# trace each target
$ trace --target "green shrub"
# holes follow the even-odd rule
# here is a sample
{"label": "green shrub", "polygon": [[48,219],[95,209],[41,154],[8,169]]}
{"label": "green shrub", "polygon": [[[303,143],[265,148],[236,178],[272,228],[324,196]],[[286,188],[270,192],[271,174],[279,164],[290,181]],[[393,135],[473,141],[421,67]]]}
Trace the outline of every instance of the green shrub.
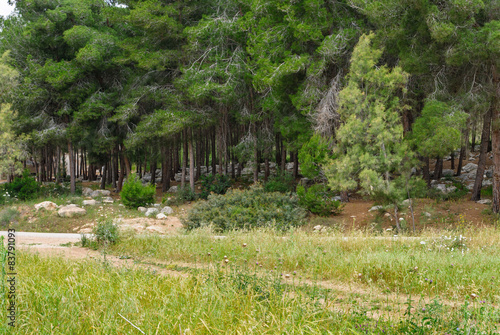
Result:
{"label": "green shrub", "polygon": [[13,182],[4,185],[4,191],[8,192],[11,197],[15,197],[21,200],[28,200],[36,198],[40,192],[40,184],[36,181],[34,177],[31,177],[29,171],[25,170],[21,177],[15,178]]}
{"label": "green shrub", "polygon": [[299,201],[300,205],[307,209],[312,213],[322,216],[337,215],[341,213],[344,206],[341,202],[333,199],[334,195],[325,185],[321,184],[314,184],[306,189],[302,186],[297,186],[297,193],[299,197]]}
{"label": "green shrub", "polygon": [[202,190],[200,196],[201,198],[206,199],[211,193],[220,194],[225,194],[227,190],[231,187],[231,182],[230,178],[226,175],[218,174],[212,175],[214,174],[210,174],[201,177],[201,188]]}
{"label": "green shrub", "polygon": [[[119,239],[119,233],[118,226],[110,220],[104,220],[106,221],[99,222],[97,226],[93,228],[94,239],[98,246],[103,245],[109,245],[116,244]],[[83,245],[83,240],[82,243]]]}
{"label": "green shrub", "polygon": [[264,188],[265,192],[277,192],[284,193],[293,192],[295,188],[295,181],[292,174],[287,172],[279,172],[279,173],[269,178],[268,182],[265,183]]}
{"label": "green shrub", "polygon": [[197,199],[196,193],[192,191],[189,185],[185,185],[182,189],[180,186],[176,194],[176,199],[177,197],[178,202],[183,203],[187,201],[193,201]]}
{"label": "green shrub", "polygon": [[273,193],[265,192],[262,187],[254,187],[248,190],[229,190],[226,195],[217,195],[213,194],[208,196],[208,200],[197,203],[189,212],[187,217],[184,222],[188,229],[192,229],[205,226],[212,224],[216,230],[220,231],[240,229],[249,229],[259,227],[271,227],[283,230],[287,228],[304,224],[304,220],[306,213],[300,206],[296,197],[282,194],[277,192]]}
{"label": "green shrub", "polygon": [[454,181],[453,184],[456,188],[454,191],[448,193],[444,193],[441,191],[435,188],[429,188],[428,191],[428,197],[439,201],[456,200],[462,198],[467,195],[469,191],[465,185],[459,181]]}
{"label": "green shrub", "polygon": [[483,188],[482,188],[480,192],[481,196],[483,196],[492,197],[493,195],[492,185],[487,186],[489,187]]}
{"label": "green shrub", "polygon": [[[62,183],[52,183],[46,184],[41,186],[41,194],[45,197],[57,197],[70,195],[70,184],[69,182],[66,182]],[[77,195],[81,195],[82,193],[82,186],[81,181],[80,183],[76,183],[75,194]]]}
{"label": "green shrub", "polygon": [[136,209],[141,206],[146,206],[147,204],[151,204],[155,202],[154,197],[156,193],[156,189],[154,185],[143,185],[141,181],[139,180],[135,174],[132,174],[123,185],[122,190],[120,193],[121,198],[124,205],[129,208],[134,208]]}
{"label": "green shrub", "polygon": [[6,227],[11,223],[19,219],[20,215],[20,213],[17,209],[13,208],[6,208],[0,211],[0,227]]}

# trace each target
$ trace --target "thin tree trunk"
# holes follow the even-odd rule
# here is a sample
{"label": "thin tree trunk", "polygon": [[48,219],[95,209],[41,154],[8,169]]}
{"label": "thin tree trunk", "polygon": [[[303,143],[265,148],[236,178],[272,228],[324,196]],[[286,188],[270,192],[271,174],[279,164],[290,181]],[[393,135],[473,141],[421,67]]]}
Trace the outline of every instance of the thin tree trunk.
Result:
{"label": "thin tree trunk", "polygon": [[120,160],[119,175],[117,185],[117,192],[121,192],[123,185],[123,184],[125,173],[124,163],[123,154],[121,150],[119,152],[119,162]]}
{"label": "thin tree trunk", "polygon": [[162,191],[163,193],[169,190],[170,186],[171,155],[170,152],[170,143],[167,143],[166,145],[162,147],[163,154],[162,171]]}
{"label": "thin tree trunk", "polygon": [[100,187],[101,189],[105,189],[106,182],[107,168],[108,163],[107,163],[102,167],[101,172],[101,180]]}
{"label": "thin tree trunk", "polygon": [[493,175],[493,193],[492,210],[495,214],[500,212],[500,81],[495,67],[493,64],[492,68],[493,76],[493,81],[496,93],[493,99],[492,130],[492,149],[494,166]]}
{"label": "thin tree trunk", "polygon": [[424,165],[422,169],[423,171],[423,177],[426,182],[428,187],[430,187],[431,182],[430,173],[430,161],[429,157],[425,157],[421,159],[424,163]]}
{"label": "thin tree trunk", "polygon": [[188,136],[189,164],[190,187],[192,192],[195,192],[195,175],[194,177],[195,169],[195,163],[193,145],[193,141],[192,130],[188,128]]}
{"label": "thin tree trunk", "polygon": [[293,177],[295,181],[298,177],[298,169],[299,165],[298,156],[298,152],[297,150],[294,154],[293,160],[294,164],[293,171]]}
{"label": "thin tree trunk", "polygon": [[478,168],[476,174],[474,186],[472,193],[471,200],[476,201],[480,200],[480,193],[482,186],[483,178],[486,167],[487,152],[488,144],[490,136],[490,129],[491,123],[492,109],[490,108],[485,115],[484,119],[482,132],[481,136],[480,155],[479,154]]}
{"label": "thin tree trunk", "polygon": [[450,156],[451,156],[451,169],[454,170],[455,168],[455,152],[453,151]]}
{"label": "thin tree trunk", "polygon": [[75,194],[76,188],[75,169],[74,170],[75,164],[73,152],[73,148],[71,140],[68,140],[68,150],[70,170],[70,190],[71,194]]}
{"label": "thin tree trunk", "polygon": [[187,135],[187,131],[185,128],[183,131],[183,159],[182,163],[181,182],[181,188],[185,188],[186,176],[187,165],[188,155],[188,150]]}
{"label": "thin tree trunk", "polygon": [[457,169],[456,176],[460,176],[461,175],[462,165],[463,167],[463,162],[465,154],[465,147],[462,145],[459,156]]}
{"label": "thin tree trunk", "polygon": [[255,121],[252,125],[253,134],[254,140],[254,165],[253,178],[253,182],[256,183],[258,182],[258,172],[259,168],[258,153],[257,131]]}

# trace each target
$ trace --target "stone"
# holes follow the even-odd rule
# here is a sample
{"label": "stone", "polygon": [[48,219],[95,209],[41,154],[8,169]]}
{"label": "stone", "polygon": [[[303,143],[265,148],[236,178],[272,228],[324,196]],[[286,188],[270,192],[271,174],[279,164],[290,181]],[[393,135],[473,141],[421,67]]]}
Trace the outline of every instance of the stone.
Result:
{"label": "stone", "polygon": [[473,190],[474,186],[474,183],[471,183],[469,184],[465,187],[469,190]]}
{"label": "stone", "polygon": [[156,219],[166,219],[167,217],[164,213],[160,213],[156,215]]}
{"label": "stone", "polygon": [[168,206],[164,207],[161,211],[161,213],[166,214],[166,215],[173,214],[173,209],[171,207]]}
{"label": "stone", "polygon": [[90,197],[93,192],[93,190],[87,187],[83,187],[85,188],[82,188],[82,195],[88,197]]}
{"label": "stone", "polygon": [[432,215],[428,212],[423,212],[422,215],[423,215],[430,218]]}
{"label": "stone", "polygon": [[151,216],[155,215],[159,213],[159,210],[156,208],[148,208],[145,213],[145,216]]}
{"label": "stone", "polygon": [[94,206],[98,204],[98,202],[97,201],[92,199],[93,200],[83,200],[83,206]]}
{"label": "stone", "polygon": [[173,186],[169,188],[167,192],[172,193],[176,193],[178,190],[178,186]]}
{"label": "stone", "polygon": [[86,214],[87,213],[85,209],[77,207],[76,205],[72,204],[71,205],[65,206],[59,209],[58,214],[61,217],[65,217],[70,218],[76,216],[81,216]]}
{"label": "stone", "polygon": [[492,200],[490,199],[485,199],[481,200],[475,202],[477,203],[482,204],[491,204],[492,202]]}
{"label": "stone", "polygon": [[318,226],[314,226],[313,230],[317,231],[322,229],[322,226],[320,225],[316,225]]}
{"label": "stone", "polygon": [[454,170],[450,169],[443,169],[442,171],[442,175],[445,176],[453,176],[454,174]]}
{"label": "stone", "polygon": [[144,213],[148,210],[146,209],[148,208],[144,207],[140,206],[142,207],[138,207],[138,211]]}
{"label": "stone", "polygon": [[446,193],[450,193],[455,191],[456,189],[456,187],[455,186],[451,186],[446,188]]}
{"label": "stone", "polygon": [[160,207],[160,204],[153,204],[153,207],[158,208]]}
{"label": "stone", "polygon": [[38,204],[35,204],[34,206],[37,212],[39,209],[43,209],[47,210],[52,211],[57,209],[57,205],[54,203],[50,201],[45,201]]}
{"label": "stone", "polygon": [[444,193],[448,193],[447,192],[446,184],[438,184],[433,187],[439,190]]}
{"label": "stone", "polygon": [[493,176],[493,171],[491,168],[487,170],[485,174],[486,174],[486,178],[492,178]]}
{"label": "stone", "polygon": [[370,208],[369,211],[369,212],[378,210],[383,209],[383,206],[374,206]]}
{"label": "stone", "polygon": [[483,187],[487,187],[492,185],[492,180],[490,179],[485,179],[484,181],[483,179],[482,186]]}
{"label": "stone", "polygon": [[405,206],[409,206],[410,204],[410,199],[406,199],[401,203]]}
{"label": "stone", "polygon": [[103,203],[112,204],[114,201],[112,197],[104,197],[102,200]]}
{"label": "stone", "polygon": [[463,167],[462,168],[462,173],[467,173],[472,171],[473,170],[477,170],[478,166],[478,165],[473,163],[469,163],[467,164]]}
{"label": "stone", "polygon": [[93,198],[101,196],[110,196],[111,194],[112,193],[108,190],[96,190],[92,192],[90,196],[91,197]]}
{"label": "stone", "polygon": [[342,201],[342,198],[339,196],[334,196],[332,199],[335,201]]}

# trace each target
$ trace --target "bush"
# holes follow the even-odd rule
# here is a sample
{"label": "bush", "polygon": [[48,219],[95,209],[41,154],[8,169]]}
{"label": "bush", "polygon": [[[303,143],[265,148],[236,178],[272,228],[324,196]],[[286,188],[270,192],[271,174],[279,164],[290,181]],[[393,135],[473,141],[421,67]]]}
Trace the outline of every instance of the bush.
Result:
{"label": "bush", "polygon": [[146,206],[147,204],[151,204],[155,202],[154,197],[156,193],[156,189],[154,185],[143,185],[141,181],[139,180],[135,174],[130,175],[126,181],[123,185],[122,190],[120,193],[121,198],[124,205],[129,208],[134,208],[136,209],[141,206]]}
{"label": "bush", "polygon": [[311,212],[321,216],[338,215],[341,213],[344,206],[341,202],[333,199],[334,195],[325,185],[321,184],[315,184],[306,189],[302,186],[297,186],[297,193],[299,197],[299,204]]}
{"label": "bush", "polygon": [[99,222],[97,226],[93,230],[94,238],[98,245],[111,244],[115,244],[119,239],[119,233],[118,226],[110,220],[104,220],[106,221]]}
{"label": "bush", "polygon": [[0,211],[0,227],[6,227],[11,223],[19,219],[20,215],[20,213],[17,209],[13,208],[7,208]]}
{"label": "bush", "polygon": [[25,170],[22,175],[22,177],[15,178],[13,182],[4,185],[4,190],[10,194],[10,197],[16,197],[20,200],[28,200],[36,198],[40,192],[40,184],[36,181],[34,177],[31,177],[29,171]]}
{"label": "bush", "polygon": [[231,187],[231,182],[230,178],[226,175],[218,174],[212,175],[214,174],[210,174],[201,177],[201,187],[202,191],[201,192],[200,197],[206,200],[211,193],[220,194],[225,194],[227,190]]}
{"label": "bush", "polygon": [[192,191],[189,185],[185,185],[183,188],[179,188],[176,194],[176,196],[177,200],[181,203],[188,201],[192,201],[196,200],[197,197],[195,192]]}
{"label": "bush", "polygon": [[289,196],[277,192],[273,193],[265,192],[262,187],[255,187],[248,190],[231,190],[225,195],[217,195],[213,194],[208,196],[208,200],[197,203],[189,212],[187,218],[183,220],[188,229],[192,229],[213,224],[216,230],[221,231],[240,229],[249,229],[259,227],[271,227],[283,230],[295,226],[303,225],[306,213],[299,205],[297,197]]}
{"label": "bush", "polygon": [[439,201],[456,200],[462,198],[467,195],[469,191],[465,185],[459,181],[454,181],[453,184],[456,188],[454,191],[448,193],[444,193],[441,191],[435,188],[429,188],[428,191],[428,197],[435,200]]}
{"label": "bush", "polygon": [[[64,196],[71,195],[70,190],[70,183],[66,182],[62,183],[51,183],[43,185],[42,184],[41,190],[41,194],[45,197],[59,197]],[[75,194],[76,195],[81,195],[82,193],[82,184],[80,183],[76,183]]]}
{"label": "bush", "polygon": [[291,173],[285,172],[279,172],[277,175],[271,176],[267,183],[266,182],[263,189],[267,192],[277,192],[284,193],[293,192],[295,188],[295,181]]}
{"label": "bush", "polygon": [[111,245],[116,244],[119,240],[119,230],[117,225],[110,220],[106,220],[98,223],[98,224],[93,230],[93,238],[89,238],[84,234],[81,235],[81,243],[82,247],[89,247],[96,250],[101,246],[106,245]]}

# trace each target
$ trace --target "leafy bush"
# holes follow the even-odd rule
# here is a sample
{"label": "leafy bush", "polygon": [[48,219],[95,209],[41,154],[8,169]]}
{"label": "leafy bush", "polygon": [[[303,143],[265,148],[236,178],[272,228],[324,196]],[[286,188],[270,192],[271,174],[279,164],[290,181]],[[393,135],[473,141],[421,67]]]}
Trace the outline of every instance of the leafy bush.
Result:
{"label": "leafy bush", "polygon": [[225,195],[217,195],[213,194],[208,196],[208,200],[197,203],[189,212],[187,217],[184,222],[188,229],[192,229],[205,226],[212,224],[216,230],[221,231],[237,229],[249,229],[259,227],[272,227],[283,230],[287,228],[304,224],[304,220],[306,213],[299,205],[297,197],[289,196],[276,192],[274,193],[265,192],[262,187],[255,187],[248,190],[231,190]]}
{"label": "leafy bush", "polygon": [[295,188],[295,181],[292,174],[287,172],[280,172],[275,175],[270,177],[269,181],[264,185],[264,190],[267,192],[277,192],[284,193],[293,192]]}
{"label": "leafy bush", "polygon": [[196,200],[197,197],[195,192],[192,191],[189,185],[185,185],[183,188],[179,188],[176,194],[176,197],[178,201],[182,203],[188,201],[192,201]]}
{"label": "leafy bush", "polygon": [[135,174],[132,174],[123,185],[122,190],[120,193],[121,198],[124,205],[129,208],[137,208],[141,206],[145,206],[155,202],[154,198],[156,191],[155,185],[143,185],[141,181],[137,177]]}
{"label": "leafy bush", "polygon": [[12,222],[17,220],[20,216],[20,214],[18,210],[14,208],[6,208],[0,211],[0,227],[6,227]]}
{"label": "leafy bush", "polygon": [[439,201],[456,200],[461,198],[465,196],[469,193],[469,191],[466,186],[462,183],[458,181],[453,181],[453,185],[456,189],[453,191],[448,193],[444,193],[441,191],[435,188],[430,188],[428,191],[428,197]]}
{"label": "leafy bush", "polygon": [[81,235],[81,243],[82,247],[89,247],[96,250],[101,246],[105,245],[109,245],[116,244],[119,240],[119,230],[117,225],[110,220],[106,220],[98,223],[98,224],[93,230],[93,236],[91,239],[84,234]]}
{"label": "leafy bush", "polygon": [[39,194],[40,190],[40,184],[34,179],[36,178],[31,177],[29,171],[25,170],[23,173],[22,177],[15,178],[13,182],[4,185],[4,191],[8,192],[11,197],[16,197],[20,200],[28,200],[36,198]]}
{"label": "leafy bush", "polygon": [[202,191],[200,195],[201,198],[206,199],[211,193],[220,194],[225,194],[227,190],[231,187],[231,182],[230,178],[226,175],[218,174],[212,175],[214,174],[210,174],[201,177],[201,187]]}
{"label": "leafy bush", "polygon": [[344,206],[341,202],[333,199],[334,195],[325,185],[321,184],[315,184],[306,189],[302,186],[297,186],[297,193],[299,197],[299,204],[308,210],[313,213],[322,216],[337,215],[341,213]]}
{"label": "leafy bush", "polygon": [[493,195],[492,185],[487,186],[486,188],[482,188],[480,192],[481,196],[485,196],[492,197]]}
{"label": "leafy bush", "polygon": [[115,244],[119,239],[119,233],[118,226],[110,220],[104,220],[106,221],[99,222],[97,226],[93,230],[94,238],[98,245],[111,244]]}
{"label": "leafy bush", "polygon": [[[66,182],[62,183],[52,183],[46,184],[41,186],[41,194],[45,197],[58,197],[63,196],[70,195],[70,183]],[[81,183],[76,183],[76,187],[75,192],[76,195],[81,195],[82,193],[82,187]]]}

